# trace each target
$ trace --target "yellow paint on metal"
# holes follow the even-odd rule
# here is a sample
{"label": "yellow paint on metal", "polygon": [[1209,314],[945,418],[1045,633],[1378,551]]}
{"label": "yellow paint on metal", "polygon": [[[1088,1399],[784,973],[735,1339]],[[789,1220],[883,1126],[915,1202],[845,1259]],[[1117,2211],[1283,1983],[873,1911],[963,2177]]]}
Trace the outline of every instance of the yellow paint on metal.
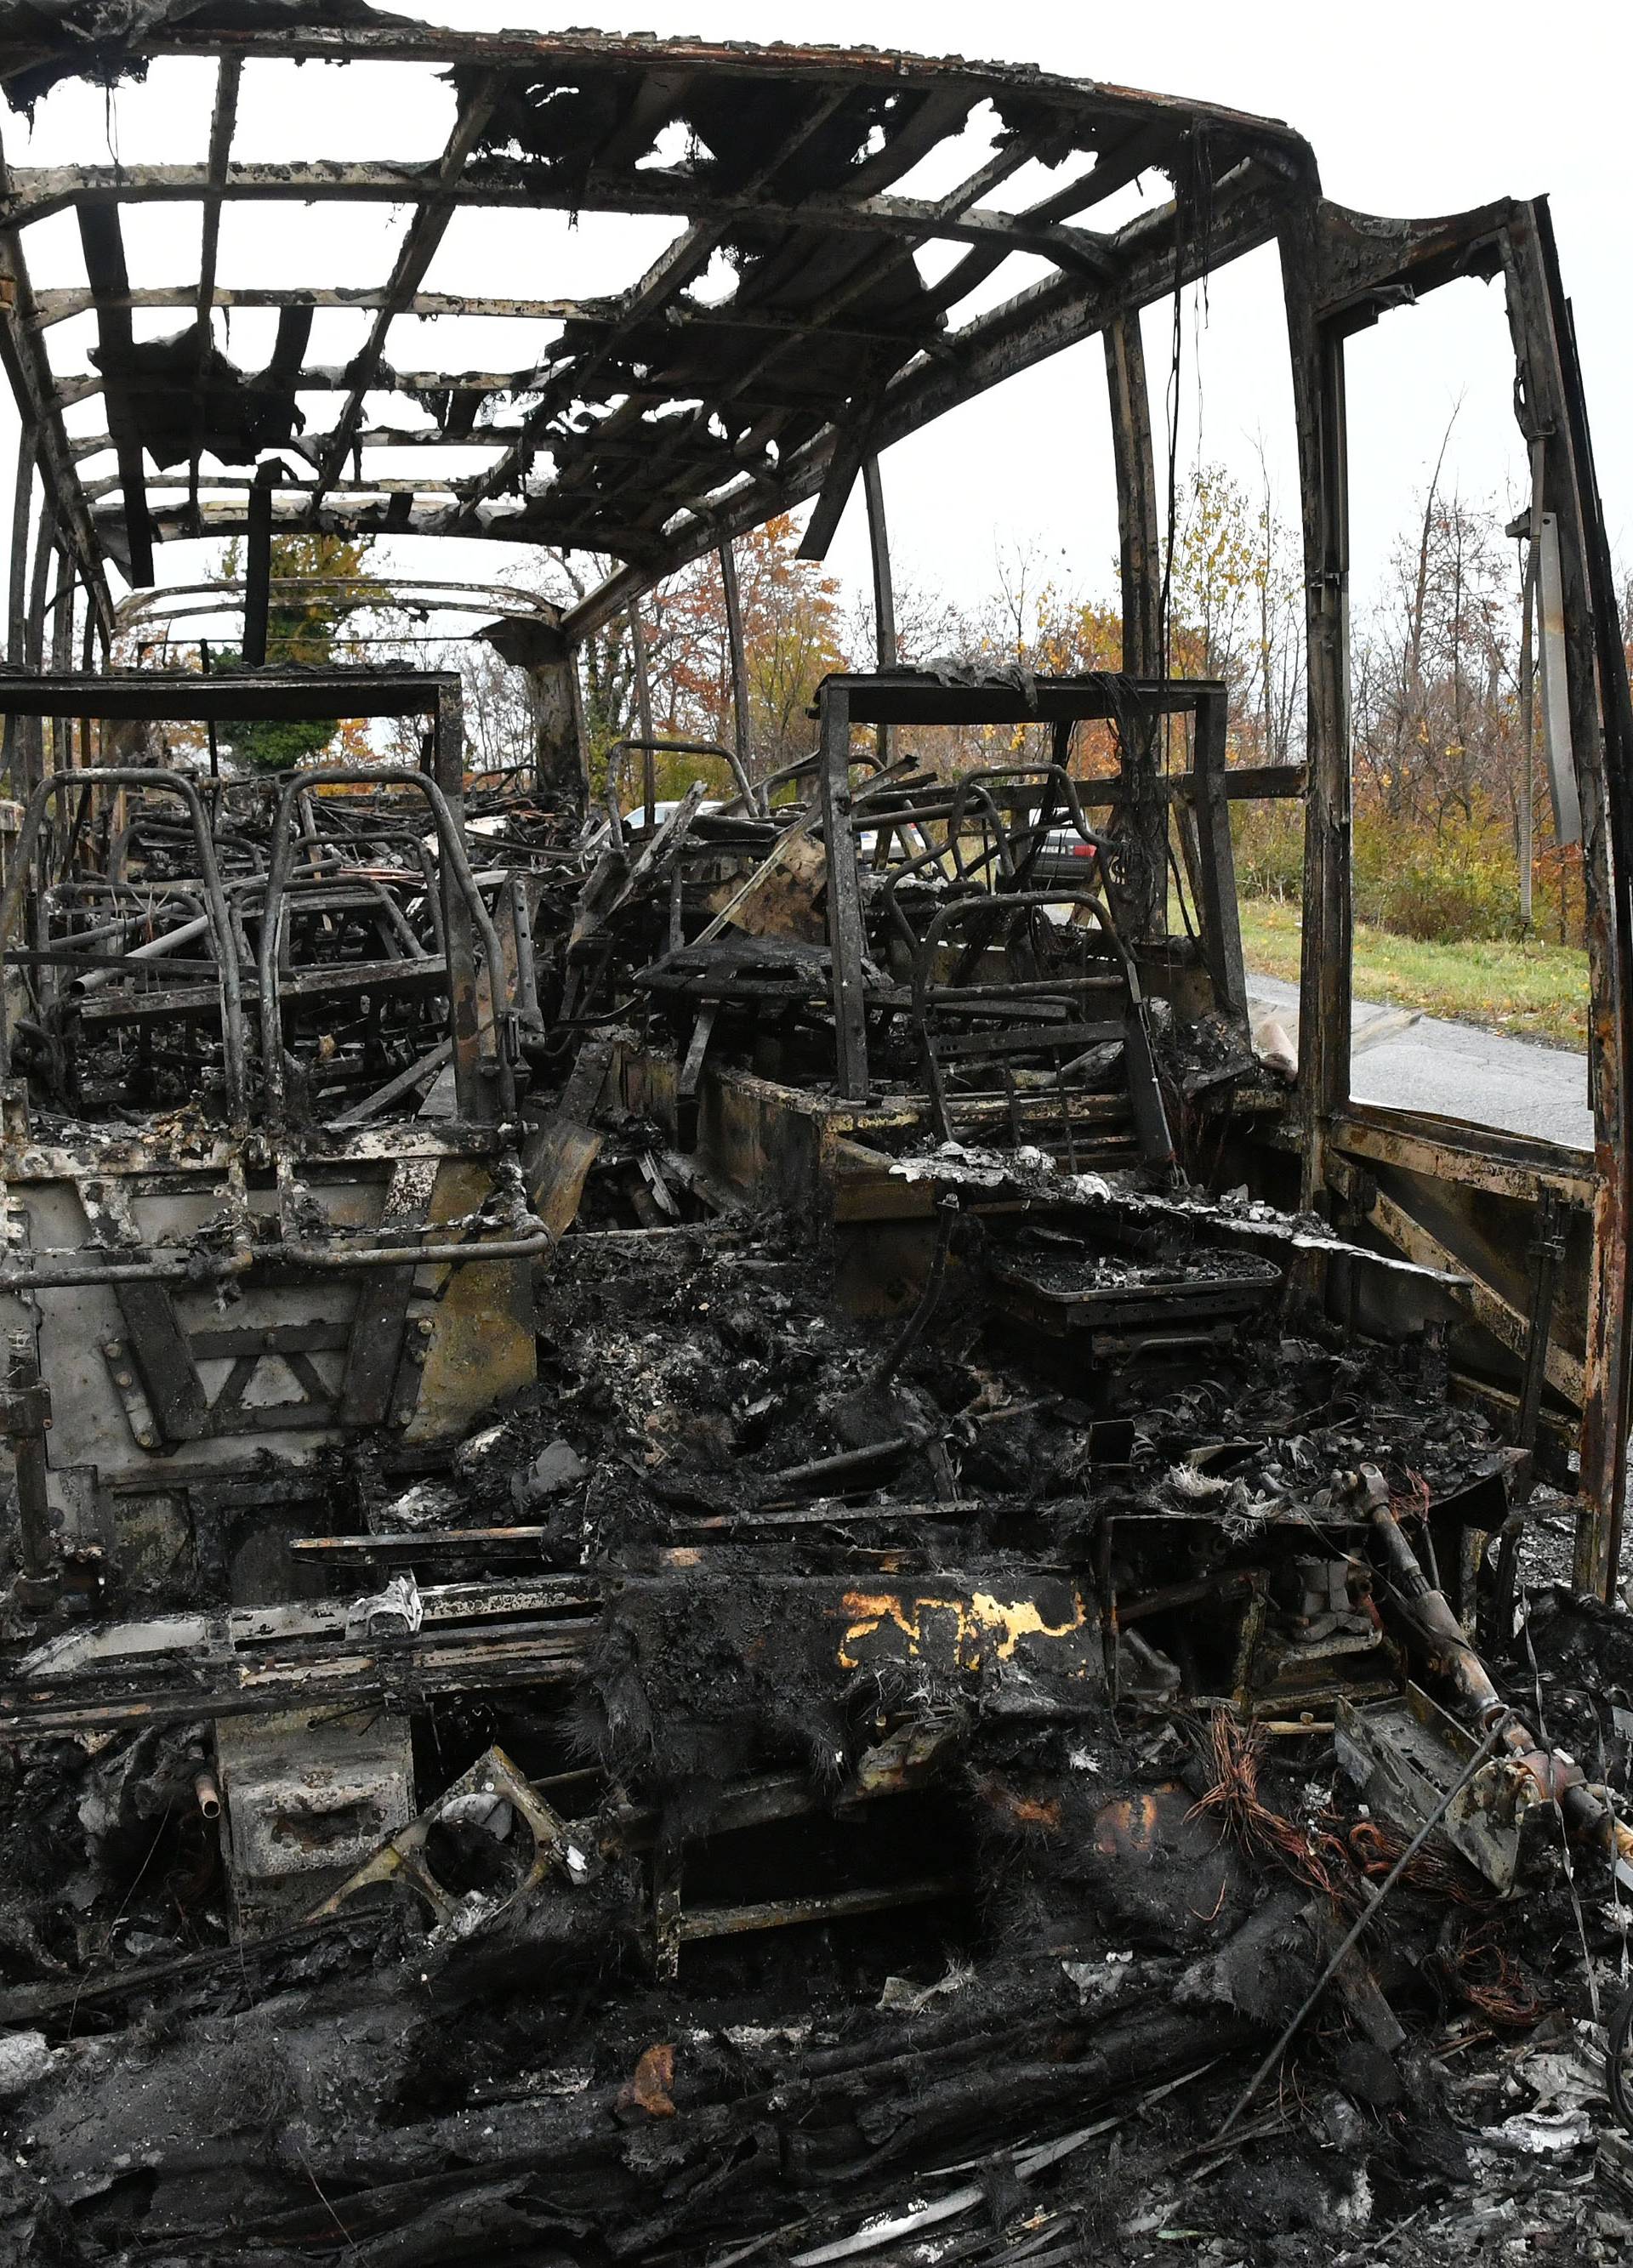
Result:
{"label": "yellow paint on metal", "polygon": [[1030,1636],[1058,1640],[1071,1638],[1083,1630],[1088,1618],[1081,1594],[1071,1592],[1072,1612],[1060,1623],[1047,1620],[1033,1598],[1004,1602],[990,1593],[977,1592],[966,1596],[909,1598],[895,1593],[846,1592],[842,1606],[850,1621],[839,1651],[839,1666],[852,1670],[861,1666],[856,1648],[887,1624],[902,1632],[910,1659],[927,1648],[930,1616],[951,1616],[957,1634],[950,1651],[961,1670],[976,1671],[987,1659],[1011,1661],[1022,1638]]}
{"label": "yellow paint on metal", "polygon": [[[470,1264],[437,1273],[448,1280],[436,1307],[416,1407],[406,1437],[415,1442],[460,1435],[503,1399],[533,1381],[536,1373],[532,1263],[525,1259]],[[431,1224],[460,1219],[480,1204],[492,1186],[484,1167],[469,1161],[442,1161],[428,1214]]]}

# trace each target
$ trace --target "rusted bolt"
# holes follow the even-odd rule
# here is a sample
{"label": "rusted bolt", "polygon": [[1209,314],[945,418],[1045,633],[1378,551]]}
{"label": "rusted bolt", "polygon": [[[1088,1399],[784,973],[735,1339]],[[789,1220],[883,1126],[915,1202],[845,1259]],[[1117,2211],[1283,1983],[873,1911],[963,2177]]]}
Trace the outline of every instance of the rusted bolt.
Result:
{"label": "rusted bolt", "polygon": [[150,1430],[142,1430],[137,1432],[136,1438],[139,1447],[148,1449],[157,1447],[155,1436]]}
{"label": "rusted bolt", "polygon": [[132,1374],[125,1370],[115,1373],[115,1383],[122,1388],[129,1388],[134,1382]]}
{"label": "rusted bolt", "polygon": [[432,1318],[423,1317],[417,1322],[417,1328],[421,1336],[429,1336],[434,1329]]}
{"label": "rusted bolt", "polygon": [[122,1357],[123,1352],[122,1341],[114,1340],[104,1343],[104,1352],[109,1359],[116,1359]]}

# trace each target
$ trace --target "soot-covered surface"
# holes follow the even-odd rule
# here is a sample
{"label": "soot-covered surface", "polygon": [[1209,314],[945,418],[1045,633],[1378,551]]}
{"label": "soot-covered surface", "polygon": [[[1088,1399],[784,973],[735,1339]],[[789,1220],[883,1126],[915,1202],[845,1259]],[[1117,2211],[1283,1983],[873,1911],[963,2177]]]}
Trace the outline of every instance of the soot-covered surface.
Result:
{"label": "soot-covered surface", "polygon": [[[571,1677],[455,1692],[414,1713],[420,1801],[496,1743],[565,1821],[572,1860],[518,1896],[491,1822],[452,1821],[431,1854],[460,1910],[427,1934],[414,1901],[231,1941],[231,1898],[195,1786],[211,1754],[209,1724],[103,1727],[11,1750],[3,1825],[6,2257],[44,2262],[732,2260],[1303,2262],[1465,2257],[1473,2236],[1511,2257],[1615,2258],[1630,2226],[1590,2154],[1604,2120],[1586,1974],[1612,1999],[1621,1940],[1602,1857],[1578,1854],[1574,1915],[1554,1839],[1535,1837],[1524,1896],[1504,1901],[1436,1838],[1410,1863],[1366,1940],[1234,2121],[1251,2077],[1407,1843],[1335,1770],[1333,1694],[1397,1690],[1414,1643],[1366,1547],[1367,1467],[1407,1519],[1513,1470],[1479,1419],[1440,1401],[1434,1358],[1290,1335],[1271,1311],[1238,1320],[1224,1358],[1125,1372],[1118,1428],[1041,1374],[1000,1301],[982,1240],[956,1240],[946,1287],[913,1344],[836,1307],[821,1250],[788,1222],[736,1220],[723,1228],[568,1239],[540,1294],[541,1380],[434,1471],[384,1447],[336,1471],[336,1532],[425,1538],[421,1583],[553,1579],[578,1589],[582,1640]],[[1598,1779],[1623,1782],[1619,1622],[1546,1591],[1508,1662],[1516,1699]],[[503,1565],[436,1537],[508,1528],[521,1536]]]}

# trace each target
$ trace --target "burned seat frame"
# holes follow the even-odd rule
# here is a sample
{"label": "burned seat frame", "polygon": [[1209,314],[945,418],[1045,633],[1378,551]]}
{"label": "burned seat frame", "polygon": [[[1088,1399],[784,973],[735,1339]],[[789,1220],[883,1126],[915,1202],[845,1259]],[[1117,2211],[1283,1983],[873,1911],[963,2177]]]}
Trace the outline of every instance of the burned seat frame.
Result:
{"label": "burned seat frame", "polygon": [[[171,1139],[161,1123],[111,1147],[73,1123],[32,1123],[24,1086],[8,1084],[0,1168],[8,1229],[0,1285],[10,1326],[26,1333],[55,1394],[48,1494],[64,1542],[102,1550],[111,1577],[137,1595],[172,1598],[181,1566],[194,1567],[205,1596],[234,1596],[233,1559],[253,1547],[255,1509],[284,1501],[285,1525],[314,1494],[313,1456],[322,1444],[388,1422],[411,1439],[445,1437],[533,1372],[528,1270],[550,1240],[527,1207],[517,1158],[514,1078],[518,1021],[506,979],[520,958],[516,937],[502,941],[466,858],[461,821],[462,740],[458,681],[432,673],[307,673],[205,678],[147,674],[0,681],[0,713],[17,718],[69,714],[115,724],[189,717],[212,725],[255,716],[427,716],[432,772],[351,766],[296,772],[278,787],[268,866],[250,902],[222,883],[200,789],[184,776],[148,767],[93,767],[47,776],[31,794],[0,908],[0,937],[8,937],[37,859],[48,809],[63,796],[165,792],[186,805],[214,963],[211,983],[168,984],[151,998],[162,1015],[199,1015],[220,1031],[225,1118],[213,1138]],[[321,1127],[289,1090],[287,1021],[296,988],[279,968],[299,806],[325,797],[336,810],[360,790],[428,807],[437,857],[406,866],[445,953],[405,961],[419,987],[442,998],[451,1113],[373,1129],[349,1111]],[[321,1000],[326,979],[351,998],[392,972],[344,962],[298,980],[302,1002]],[[137,948],[112,955],[98,1007],[115,1011],[122,978],[153,968]],[[7,961],[37,973],[53,956],[21,947]],[[10,1005],[0,1015],[0,1064],[11,1062]],[[249,958],[245,909],[261,932]]]}

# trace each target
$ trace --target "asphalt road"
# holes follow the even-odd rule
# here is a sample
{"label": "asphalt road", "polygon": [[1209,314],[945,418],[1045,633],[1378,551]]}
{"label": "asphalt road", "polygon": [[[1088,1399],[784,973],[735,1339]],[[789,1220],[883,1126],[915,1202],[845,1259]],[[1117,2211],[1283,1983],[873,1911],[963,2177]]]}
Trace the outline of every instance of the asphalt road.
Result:
{"label": "asphalt road", "polygon": [[[1352,1090],[1356,1098],[1394,1108],[1434,1112],[1586,1149],[1593,1143],[1584,1054],[1488,1032],[1476,1027],[1423,1016],[1411,1010],[1358,1000],[1353,1005]],[[1275,1017],[1297,1046],[1298,989],[1292,983],[1250,973],[1248,983],[1255,1029],[1264,1016]]]}

